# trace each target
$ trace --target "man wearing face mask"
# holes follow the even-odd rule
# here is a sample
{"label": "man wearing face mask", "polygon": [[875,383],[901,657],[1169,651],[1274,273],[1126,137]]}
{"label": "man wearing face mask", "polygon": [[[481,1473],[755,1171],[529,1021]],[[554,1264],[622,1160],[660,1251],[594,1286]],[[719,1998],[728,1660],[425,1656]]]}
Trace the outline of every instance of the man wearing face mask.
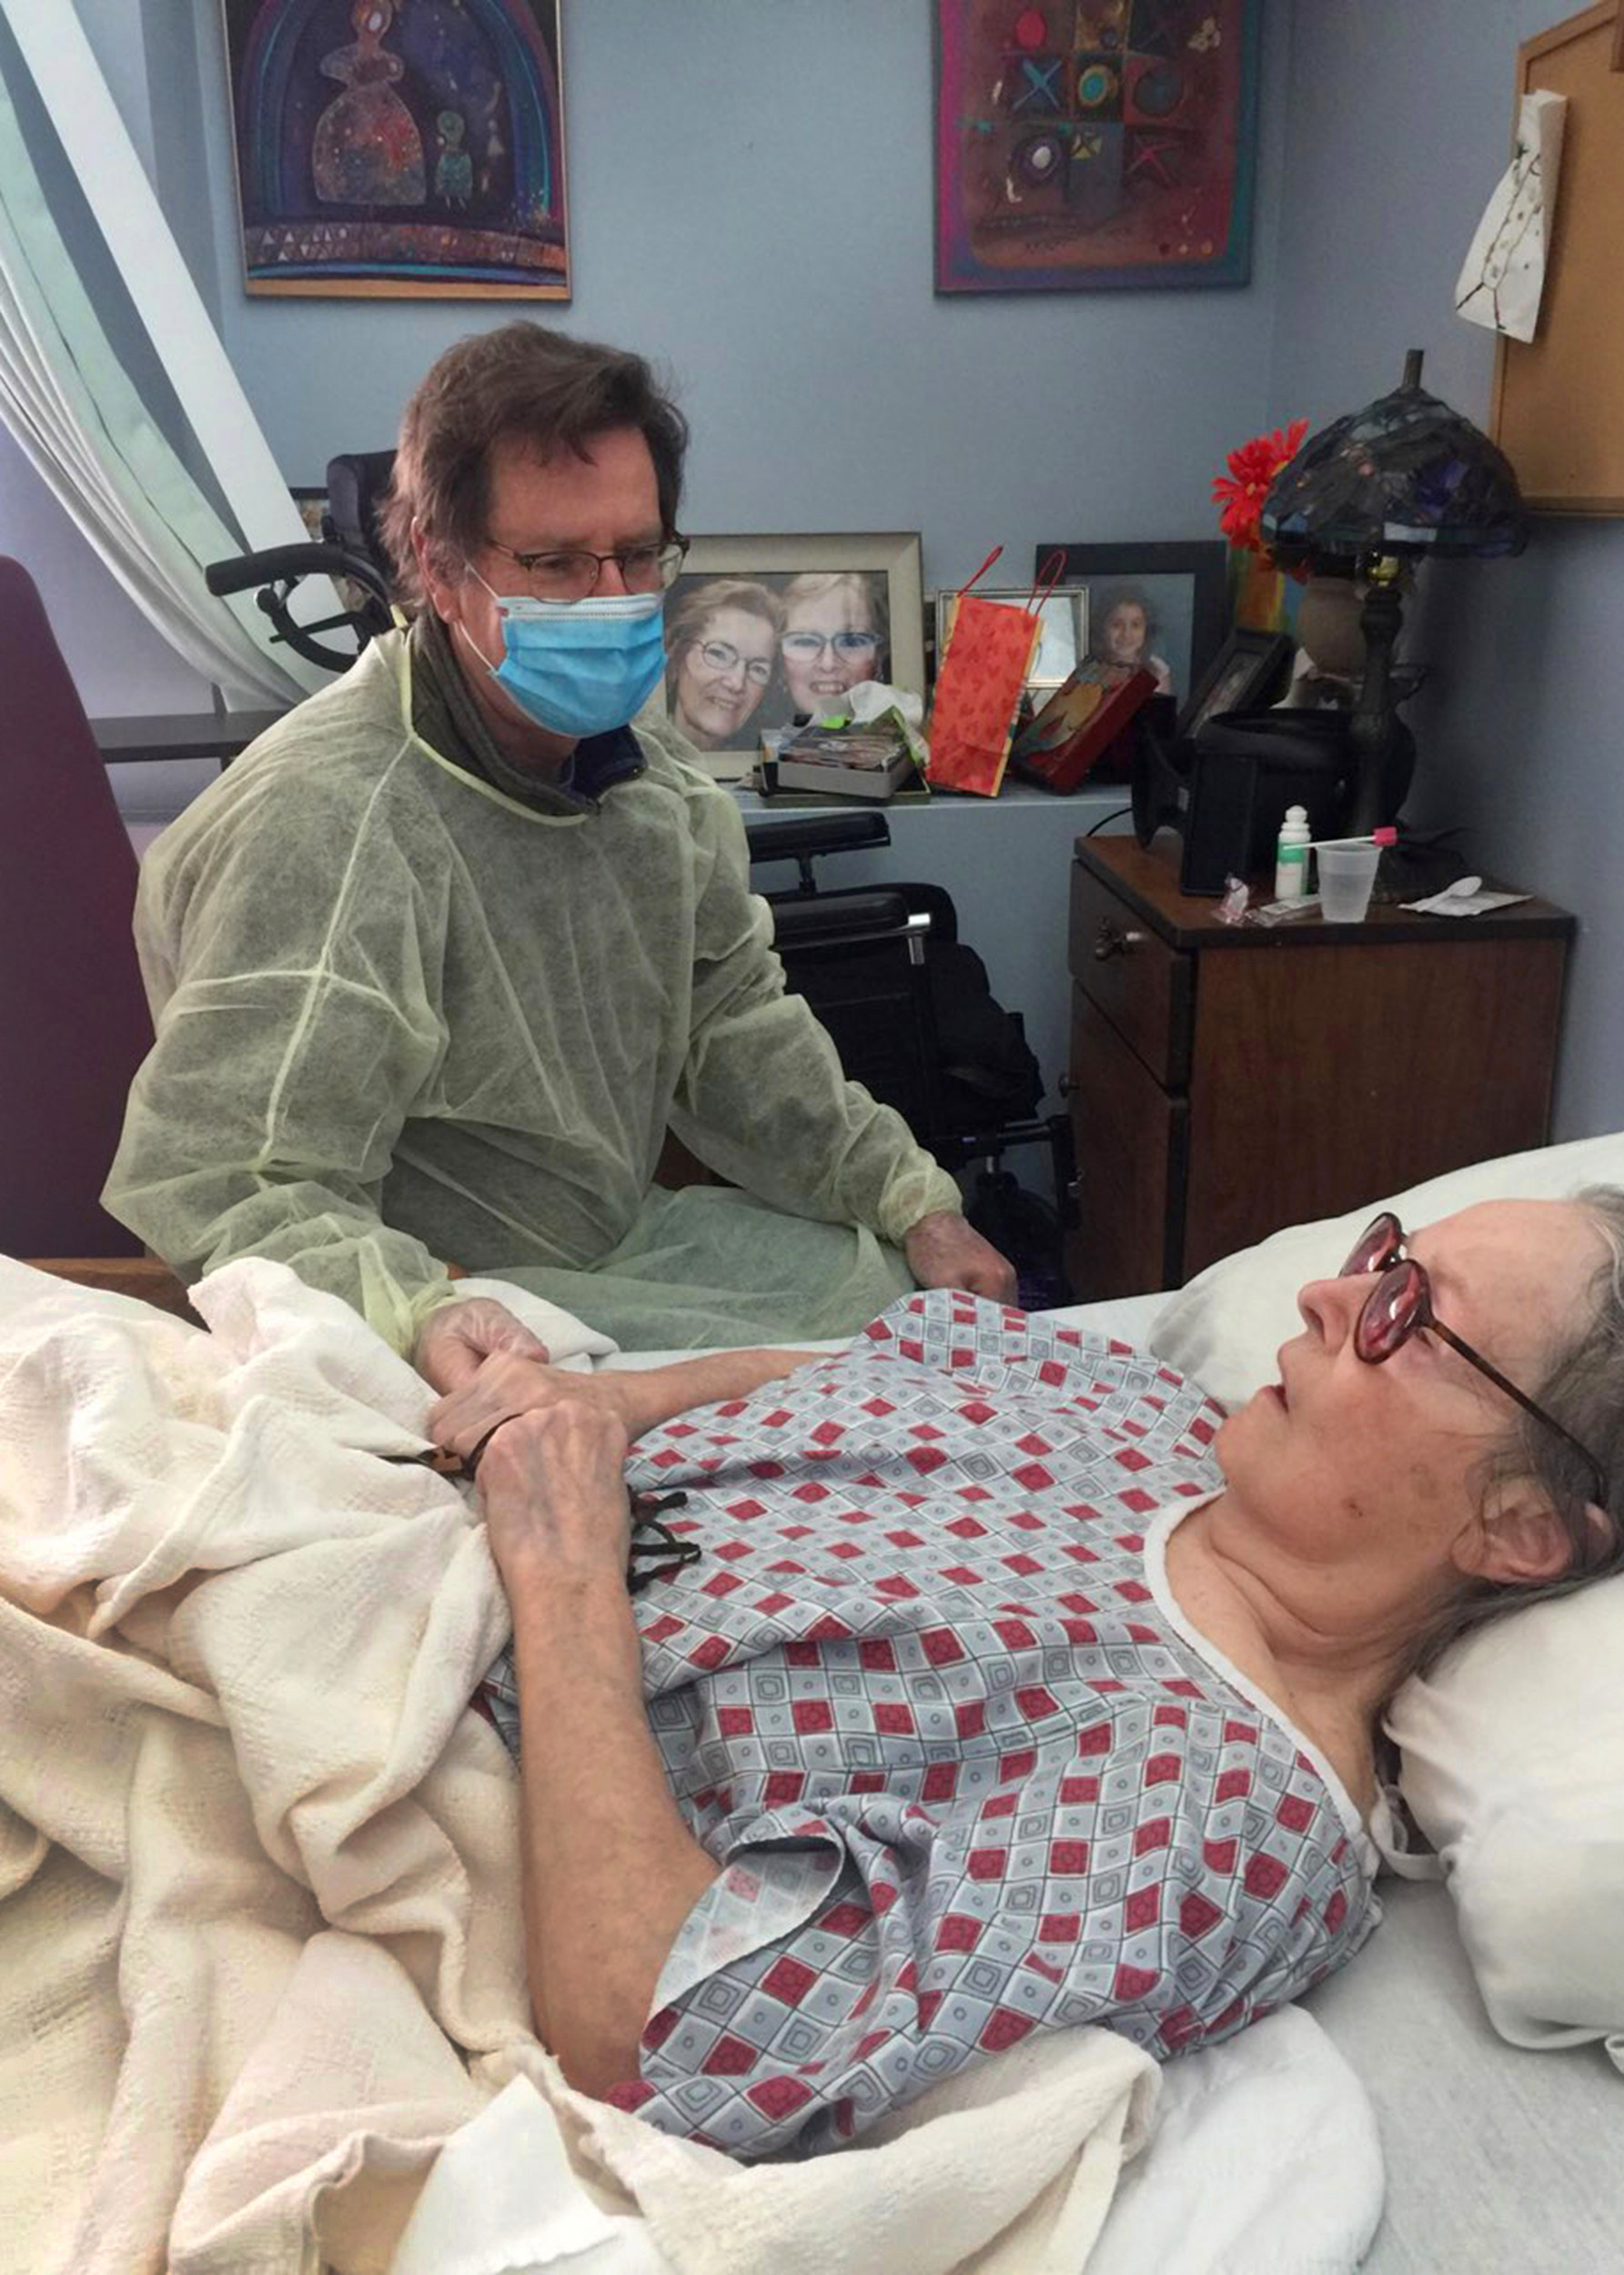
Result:
{"label": "man wearing face mask", "polygon": [[[458,1277],[490,1273],[544,1295],[631,1348],[736,1344],[849,1333],[913,1281],[1011,1297],[1010,1267],[963,1222],[957,1188],[893,1114],[842,1077],[831,1043],[801,999],[784,994],[766,905],[750,894],[740,814],[664,721],[637,716],[663,675],[662,602],[686,550],[676,527],[687,427],[641,358],[517,322],[460,342],[439,359],[406,408],[386,528],[411,628],[376,640],[343,678],[281,720],[193,804],[146,856],[136,925],[157,1036],[134,1086],[106,1206],[188,1279],[238,1255],[270,1256],[352,1303],[443,1391],[461,1388],[489,1352],[540,1350],[502,1305],[458,1298]],[[667,1192],[651,1182],[668,1127],[731,1183]]]}

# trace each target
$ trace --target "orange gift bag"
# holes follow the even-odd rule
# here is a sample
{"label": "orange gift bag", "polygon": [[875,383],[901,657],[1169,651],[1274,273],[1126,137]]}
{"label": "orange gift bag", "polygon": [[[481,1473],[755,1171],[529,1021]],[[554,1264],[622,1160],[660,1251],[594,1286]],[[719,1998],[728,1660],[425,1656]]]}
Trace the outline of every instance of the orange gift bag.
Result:
{"label": "orange gift bag", "polygon": [[928,735],[930,753],[927,777],[930,787],[995,797],[1002,783],[1024,686],[1040,640],[1040,607],[1064,569],[1064,555],[1051,555],[1024,609],[974,596],[970,589],[1002,554],[998,546],[960,592],[945,653],[939,671]]}

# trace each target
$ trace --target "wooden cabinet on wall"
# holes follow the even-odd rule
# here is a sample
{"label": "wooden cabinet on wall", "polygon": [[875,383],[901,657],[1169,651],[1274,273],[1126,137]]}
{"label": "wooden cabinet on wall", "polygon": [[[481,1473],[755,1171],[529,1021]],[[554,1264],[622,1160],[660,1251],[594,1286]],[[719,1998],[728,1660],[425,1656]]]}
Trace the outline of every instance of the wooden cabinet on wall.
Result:
{"label": "wooden cabinet on wall", "polygon": [[1072,871],[1069,961],[1074,988],[1069,1101],[1078,1171],[1079,1221],[1067,1255],[1074,1296],[1083,1301],[1178,1286],[1210,1263],[1286,1225],[1345,1211],[1464,1164],[1546,1142],[1571,915],[1537,900],[1479,917],[1452,921],[1377,905],[1360,925],[1328,925],[1314,914],[1272,927],[1223,925],[1214,901],[1180,895],[1174,841],[1142,849],[1132,837],[1079,838]]}

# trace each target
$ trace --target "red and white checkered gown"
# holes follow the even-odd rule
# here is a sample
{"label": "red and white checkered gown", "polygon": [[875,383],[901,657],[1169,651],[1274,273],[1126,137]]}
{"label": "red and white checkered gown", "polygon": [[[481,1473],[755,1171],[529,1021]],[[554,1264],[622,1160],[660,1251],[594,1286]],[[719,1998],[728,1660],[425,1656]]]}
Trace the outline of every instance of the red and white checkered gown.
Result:
{"label": "red and white checkered gown", "polygon": [[[634,2078],[611,2097],[656,2124],[745,2157],[833,2146],[958,2068],[1040,2030],[1101,2022],[1163,2057],[1225,2035],[1302,1992],[1357,1949],[1378,1915],[1368,1886],[1375,1856],[1327,1764],[1183,1624],[1161,1580],[1160,1539],[1219,1480],[1208,1451],[1221,1411],[1155,1360],[947,1290],[899,1301],[845,1353],[745,1399],[678,1419],[641,1441],[628,1473],[634,1487],[689,1494],[667,1521],[702,1543],[701,1562],[636,1598],[650,1715],[672,1790],[697,1838],[727,1870],[690,1915],[661,1977]],[[519,1716],[509,1653],[502,1654],[481,1694],[516,1751]]]}

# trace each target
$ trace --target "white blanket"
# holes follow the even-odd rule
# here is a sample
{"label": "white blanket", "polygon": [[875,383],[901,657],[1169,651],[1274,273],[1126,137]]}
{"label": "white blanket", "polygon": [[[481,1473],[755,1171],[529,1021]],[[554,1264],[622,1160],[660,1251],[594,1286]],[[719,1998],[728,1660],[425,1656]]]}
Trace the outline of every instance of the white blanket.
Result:
{"label": "white blanket", "polygon": [[194,1291],[210,1337],[139,1305],[0,1267],[0,2260],[37,2275],[269,2275],[328,2264],[347,2275],[382,2275],[439,2146],[516,2075],[550,2100],[582,2171],[613,2176],[674,2268],[829,2266],[830,2219],[870,2241],[903,2222],[910,2269],[1078,2267],[1153,2104],[1155,2076],[1140,2054],[1103,2032],[1043,2041],[952,2083],[836,2160],[748,2171],[569,2094],[529,2029],[519,1920],[516,1784],[503,1747],[466,1701],[507,1633],[506,1607],[474,1507],[431,1472],[375,1458],[417,1449],[429,1392],[350,1312],[276,1265],[233,1265]]}

